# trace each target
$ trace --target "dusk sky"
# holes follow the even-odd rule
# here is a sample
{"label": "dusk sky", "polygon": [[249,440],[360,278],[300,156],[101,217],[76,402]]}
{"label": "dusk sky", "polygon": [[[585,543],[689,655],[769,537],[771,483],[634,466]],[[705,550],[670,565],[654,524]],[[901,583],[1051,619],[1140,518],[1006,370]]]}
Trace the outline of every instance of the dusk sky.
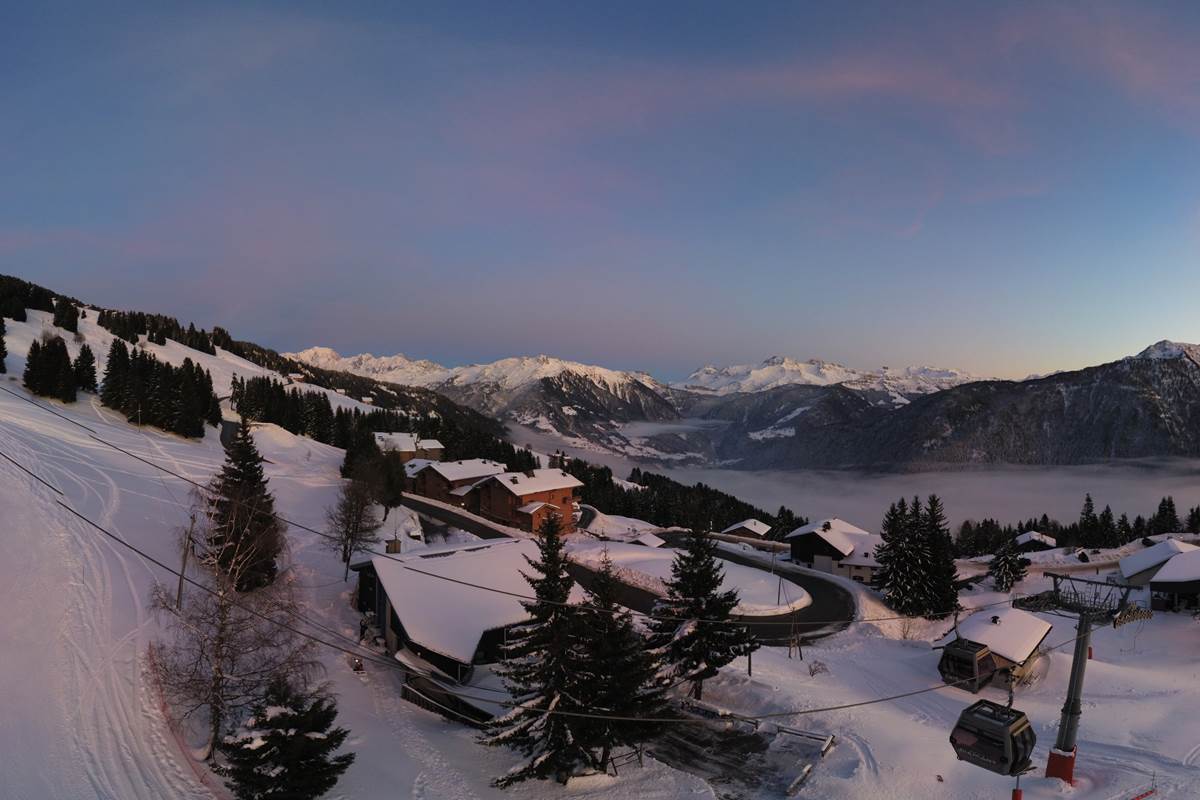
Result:
{"label": "dusk sky", "polygon": [[1164,338],[1200,342],[1200,4],[770,3],[337,3],[73,4],[5,3],[0,23],[0,269],[102,305],[165,312],[285,351],[321,344],[345,353],[400,353],[455,364],[539,352],[677,379],[704,363],[753,362],[773,354],[826,358],[859,367],[927,363],[1009,378],[1112,360]]}

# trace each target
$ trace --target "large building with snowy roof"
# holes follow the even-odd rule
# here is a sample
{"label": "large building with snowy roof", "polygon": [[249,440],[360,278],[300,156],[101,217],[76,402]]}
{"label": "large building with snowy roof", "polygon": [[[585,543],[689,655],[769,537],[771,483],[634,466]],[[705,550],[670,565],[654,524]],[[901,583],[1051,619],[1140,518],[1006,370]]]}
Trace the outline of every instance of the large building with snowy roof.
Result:
{"label": "large building with snowy roof", "polygon": [[1057,546],[1056,539],[1047,535],[1034,530],[1030,530],[1022,533],[1015,537],[1014,542],[1020,552],[1033,552],[1056,548]]}
{"label": "large building with snowy roof", "polygon": [[875,549],[883,541],[879,535],[870,533],[839,518],[830,518],[808,524],[789,533],[784,538],[790,545],[792,562],[833,574],[841,575],[863,583],[869,583],[881,567],[875,558]]}
{"label": "large building with snowy roof", "polygon": [[1020,609],[1007,607],[976,612],[957,624],[956,628],[941,641],[943,645],[957,639],[986,646],[994,657],[995,666],[1016,682],[1023,680],[1034,666],[1035,656],[1052,627],[1050,623],[1031,613]]}
{"label": "large building with snowy roof", "polygon": [[[527,558],[537,558],[537,544],[531,540],[499,539],[445,548],[424,550],[405,555],[379,555],[353,566],[358,575],[358,610],[373,613],[376,630],[386,651],[412,670],[405,678],[405,697],[421,704],[422,699],[461,711],[476,719],[486,718],[476,703],[463,704],[445,685],[474,685],[493,677],[487,666],[501,661],[501,649],[510,628],[529,620],[522,599],[533,593],[521,571],[528,571]],[[571,603],[583,600],[583,592],[577,585],[572,591]]]}
{"label": "large building with snowy roof", "polygon": [[442,502],[462,507],[466,505],[466,495],[476,483],[490,476],[505,472],[506,468],[504,464],[486,459],[469,459],[449,462],[431,461],[417,471],[412,477],[412,492]]}
{"label": "large building with snowy roof", "polygon": [[1197,546],[1174,539],[1164,539],[1151,546],[1131,554],[1120,560],[1119,571],[1124,582],[1137,586],[1143,586],[1152,582],[1164,565],[1180,554],[1197,550]]}
{"label": "large building with snowy roof", "polygon": [[490,476],[476,483],[469,491],[466,507],[475,513],[502,524],[528,531],[537,531],[550,516],[558,517],[564,533],[574,532],[579,497],[578,493],[583,484],[573,476],[560,469],[545,468],[519,472],[507,472]]}

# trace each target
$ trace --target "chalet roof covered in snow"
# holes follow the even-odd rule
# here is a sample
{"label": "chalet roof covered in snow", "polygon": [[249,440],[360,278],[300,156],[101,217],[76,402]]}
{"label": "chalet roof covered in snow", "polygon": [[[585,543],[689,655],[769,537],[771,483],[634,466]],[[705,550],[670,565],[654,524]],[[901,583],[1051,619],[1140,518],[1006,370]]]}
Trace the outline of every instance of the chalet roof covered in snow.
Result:
{"label": "chalet roof covered in snow", "polygon": [[818,532],[825,533],[833,532],[843,534],[848,533],[862,535],[870,535],[869,532],[838,518],[829,518],[810,523],[794,530],[783,537],[787,539]]}
{"label": "chalet roof covered in snow", "polygon": [[631,539],[630,541],[637,544],[649,547],[656,548],[664,546],[666,542],[660,537],[653,533],[647,531],[639,534]]}
{"label": "chalet roof covered in snow", "polygon": [[400,452],[415,452],[419,449],[425,450],[438,449],[444,449],[442,444],[437,439],[418,439],[415,434],[402,432],[376,432],[375,436],[378,446],[383,450],[394,450]]}
{"label": "chalet roof covered in snow", "polygon": [[425,468],[433,470],[448,481],[476,480],[503,473],[507,467],[503,464],[486,459],[470,459],[450,462],[430,462]]}
{"label": "chalet roof covered in snow", "polygon": [[493,480],[515,495],[522,497],[537,493],[562,489],[582,487],[582,483],[573,476],[560,469],[550,468],[532,470],[528,472],[508,472],[493,475],[487,480]]}
{"label": "chalet roof covered in snow", "polygon": [[409,478],[414,478],[418,472],[426,466],[437,462],[429,459],[415,458],[404,463],[405,476]]}
{"label": "chalet roof covered in snow", "polygon": [[1192,547],[1171,557],[1152,579],[1152,587],[1156,589],[1163,584],[1175,584],[1190,583],[1200,581],[1200,548]]}
{"label": "chalet roof covered in snow", "polygon": [[551,504],[537,500],[536,502],[529,503],[522,506],[517,509],[518,512],[528,514],[532,514],[544,507]]}
{"label": "chalet roof covered in snow", "polygon": [[1173,539],[1167,539],[1119,560],[1120,571],[1123,577],[1128,578],[1164,564],[1179,554],[1200,549],[1193,545]]}
{"label": "chalet roof covered in snow", "polygon": [[750,518],[737,523],[721,531],[722,534],[730,534],[740,530],[745,531],[760,537],[766,536],[771,529],[770,526],[756,519]]}
{"label": "chalet roof covered in snow", "polygon": [[[1051,630],[1052,625],[1031,613],[1016,608],[1000,608],[977,612],[958,624],[958,634],[961,638],[986,645],[996,654],[1016,664],[1023,664],[1034,653]],[[943,639],[943,643],[954,638],[952,633]]]}
{"label": "chalet roof covered in snow", "polygon": [[[531,540],[506,539],[436,550],[424,550],[405,556],[375,556],[371,562],[408,636],[421,646],[464,663],[471,663],[483,632],[524,621],[528,616],[519,598],[487,590],[496,589],[524,596],[532,595],[532,590],[520,572],[529,570],[525,557],[537,559],[537,544]],[[488,589],[454,583],[444,578],[479,585]]]}
{"label": "chalet roof covered in snow", "polygon": [[1015,542],[1018,546],[1033,542],[1040,542],[1052,548],[1056,546],[1056,539],[1040,532],[1031,530],[1020,534],[1015,538]]}

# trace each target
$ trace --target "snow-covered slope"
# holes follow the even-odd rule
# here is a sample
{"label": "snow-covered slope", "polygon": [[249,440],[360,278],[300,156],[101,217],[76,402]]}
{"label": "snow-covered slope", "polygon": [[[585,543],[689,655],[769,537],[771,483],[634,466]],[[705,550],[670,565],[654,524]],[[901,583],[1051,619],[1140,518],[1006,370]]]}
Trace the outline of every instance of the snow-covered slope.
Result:
{"label": "snow-covered slope", "polygon": [[1139,360],[1165,360],[1183,358],[1188,358],[1200,366],[1200,345],[1165,340],[1161,340],[1129,358]]}
{"label": "snow-covered slope", "polygon": [[788,357],[774,356],[758,364],[733,365],[724,367],[706,366],[695,371],[684,381],[674,384],[677,388],[723,395],[733,393],[758,392],[795,384],[810,385],[827,385],[842,384],[854,389],[875,390],[907,396],[932,392],[981,379],[959,370],[922,366],[899,367],[882,367],[877,370],[861,370],[817,359],[802,361]]}
{"label": "snow-covered slope", "polygon": [[448,380],[453,373],[450,369],[429,360],[412,360],[402,354],[390,356],[377,356],[366,354],[344,357],[331,348],[317,346],[295,353],[288,353],[283,355],[319,368],[347,372],[398,384],[416,386],[431,386]]}

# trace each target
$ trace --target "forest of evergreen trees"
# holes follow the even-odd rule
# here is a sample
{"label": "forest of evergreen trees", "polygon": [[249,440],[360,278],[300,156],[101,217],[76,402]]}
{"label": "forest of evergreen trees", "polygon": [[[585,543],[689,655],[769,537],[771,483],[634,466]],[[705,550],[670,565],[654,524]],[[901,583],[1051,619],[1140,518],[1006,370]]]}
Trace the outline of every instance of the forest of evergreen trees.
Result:
{"label": "forest of evergreen trees", "polygon": [[110,348],[101,393],[102,403],[123,413],[129,421],[139,424],[148,424],[189,437],[203,437],[205,423],[215,426],[221,421],[221,410],[213,388],[211,375],[188,358],[178,367],[160,361],[151,354],[139,348],[129,349],[122,339],[114,339]]}
{"label": "forest of evergreen trees", "polygon": [[690,486],[660,475],[633,468],[628,480],[643,488],[627,488],[614,480],[611,468],[571,458],[565,468],[584,484],[581,493],[582,502],[596,507],[606,513],[641,519],[662,527],[676,526],[716,532],[748,518],[754,518],[773,526],[768,538],[778,539],[808,522],[807,518],[799,516],[783,505],[774,515],[734,496],[700,483]]}
{"label": "forest of evergreen trees", "polygon": [[186,329],[175,318],[158,314],[149,314],[145,312],[101,310],[97,320],[98,324],[117,336],[132,344],[138,344],[140,335],[146,334],[150,342],[161,345],[165,344],[167,339],[172,339],[190,348],[212,355],[216,353],[211,336],[203,329],[198,329],[190,322]]}
{"label": "forest of evergreen trees", "polygon": [[0,317],[6,317],[22,322],[27,320],[26,308],[50,312],[55,310],[55,294],[42,287],[12,276],[0,275]]}
{"label": "forest of evergreen trees", "polygon": [[1003,524],[994,519],[966,520],[961,524],[956,541],[956,548],[959,556],[977,556],[997,552],[1005,542],[1025,531],[1035,530],[1055,538],[1059,547],[1102,548],[1115,547],[1156,534],[1175,532],[1200,533],[1200,506],[1193,507],[1181,518],[1172,496],[1162,498],[1155,512],[1147,516],[1138,515],[1132,520],[1123,512],[1118,518],[1108,504],[1098,513],[1090,493],[1084,499],[1078,520],[1065,524],[1044,514],[1014,523]]}

